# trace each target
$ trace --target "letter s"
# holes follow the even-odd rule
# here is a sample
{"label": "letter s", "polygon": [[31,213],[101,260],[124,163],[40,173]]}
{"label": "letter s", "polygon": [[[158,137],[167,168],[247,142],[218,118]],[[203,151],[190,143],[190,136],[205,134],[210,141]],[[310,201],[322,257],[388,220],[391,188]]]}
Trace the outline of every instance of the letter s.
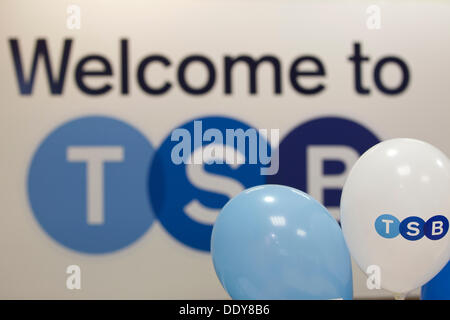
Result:
{"label": "letter s", "polygon": [[[410,236],[417,236],[420,232],[419,228],[419,223],[415,222],[409,222],[407,225],[407,229],[411,231],[409,231],[406,233]],[[410,232],[413,231],[415,232]]]}
{"label": "letter s", "polygon": [[[195,164],[191,161],[189,161],[190,164],[186,166],[186,171],[187,177],[192,184],[198,188],[225,195],[231,199],[234,196],[246,188],[239,182],[229,177],[221,176],[207,172],[205,170],[203,165]],[[215,221],[220,210],[216,209],[208,208],[201,204],[197,199],[192,199],[184,208],[184,212],[192,219],[200,223],[207,224],[213,224]],[[237,150],[227,145],[222,145],[226,152],[221,152],[226,164],[228,162],[233,169],[236,169],[240,166],[239,163],[245,163],[245,156]],[[203,153],[202,147],[194,151],[191,155],[191,159],[195,159],[198,157],[197,153]],[[205,154],[203,154],[203,162],[208,163],[215,158],[213,155],[209,155],[207,159],[205,159]],[[244,157],[244,161],[237,161],[234,159],[239,159]]]}

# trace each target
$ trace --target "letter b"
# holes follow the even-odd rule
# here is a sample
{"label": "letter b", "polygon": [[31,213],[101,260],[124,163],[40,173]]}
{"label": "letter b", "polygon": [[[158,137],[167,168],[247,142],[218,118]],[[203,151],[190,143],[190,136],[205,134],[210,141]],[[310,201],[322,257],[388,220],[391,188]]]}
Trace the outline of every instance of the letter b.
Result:
{"label": "letter b", "polygon": [[427,237],[431,240],[437,240],[441,239],[447,234],[449,227],[449,223],[448,219],[444,216],[440,215],[436,215],[428,220],[425,224],[424,228],[424,232]]}

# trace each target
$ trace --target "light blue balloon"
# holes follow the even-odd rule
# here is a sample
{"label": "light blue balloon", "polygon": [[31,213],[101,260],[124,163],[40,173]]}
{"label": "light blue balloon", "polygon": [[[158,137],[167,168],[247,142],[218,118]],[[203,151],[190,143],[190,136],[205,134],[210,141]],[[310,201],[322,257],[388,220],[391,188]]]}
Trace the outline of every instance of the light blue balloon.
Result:
{"label": "light blue balloon", "polygon": [[433,279],[422,287],[421,294],[421,298],[424,300],[450,300],[450,261]]}
{"label": "light blue balloon", "polygon": [[341,230],[336,221],[323,206],[307,194],[293,188],[277,185],[262,185],[245,190],[229,201],[221,211],[214,225],[211,242],[211,249],[214,266],[219,279],[225,289],[233,299],[352,299],[352,273],[350,256]]}

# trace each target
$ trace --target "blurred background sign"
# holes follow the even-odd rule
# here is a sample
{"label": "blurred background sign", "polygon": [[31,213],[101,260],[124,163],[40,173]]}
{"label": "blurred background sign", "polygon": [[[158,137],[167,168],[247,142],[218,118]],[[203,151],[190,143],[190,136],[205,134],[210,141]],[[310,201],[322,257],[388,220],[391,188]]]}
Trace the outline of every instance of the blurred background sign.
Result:
{"label": "blurred background sign", "polygon": [[[301,189],[321,201],[338,220],[341,189],[350,167],[363,152],[381,140],[402,136],[425,140],[450,155],[448,132],[450,115],[449,58],[450,5],[444,1],[365,2],[361,1],[178,1],[7,1],[0,4],[0,99],[1,187],[0,244],[0,298],[62,298],[211,299],[228,297],[216,277],[209,254],[212,225],[220,209],[232,196],[245,188],[265,183],[285,184]],[[239,164],[194,164],[173,162],[174,130],[182,128],[196,147],[211,143],[204,134],[209,128],[225,137],[228,129],[255,129],[258,141],[266,142],[271,153],[280,155],[272,173],[260,174],[269,165],[261,161],[250,163],[247,151],[226,153],[244,159]],[[389,297],[386,292],[367,285],[365,275],[354,265],[354,293],[356,298]],[[196,125],[201,122],[202,128],[198,141]]]}

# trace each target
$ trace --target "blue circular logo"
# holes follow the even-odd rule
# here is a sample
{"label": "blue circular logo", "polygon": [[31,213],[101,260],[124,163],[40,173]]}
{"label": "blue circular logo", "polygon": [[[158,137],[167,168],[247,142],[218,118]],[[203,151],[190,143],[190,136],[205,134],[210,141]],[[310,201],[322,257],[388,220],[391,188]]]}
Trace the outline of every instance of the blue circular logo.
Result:
{"label": "blue circular logo", "polygon": [[209,252],[212,229],[216,216],[229,199],[244,189],[265,183],[265,176],[261,175],[261,168],[266,166],[260,162],[260,153],[266,149],[270,152],[270,147],[257,130],[244,123],[234,119],[223,117],[207,117],[188,122],[173,130],[164,141],[156,153],[152,166],[149,184],[150,195],[155,213],[164,227],[175,239],[192,248]]}
{"label": "blue circular logo", "polygon": [[34,155],[29,169],[28,182],[28,191],[30,204],[35,217],[44,230],[55,240],[66,247],[80,252],[95,254],[112,252],[130,245],[146,232],[152,224],[154,219],[147,191],[148,170],[155,151],[144,136],[128,124],[111,118],[90,116],[81,118],[68,122],[56,129],[43,141]]}
{"label": "blue circular logo", "polygon": [[378,234],[383,237],[386,238],[394,238],[399,235],[399,231],[400,221],[395,217],[391,215],[387,214],[383,214],[378,217],[375,222],[375,228]]}
{"label": "blue circular logo", "polygon": [[447,218],[445,216],[441,215],[436,215],[427,220],[424,227],[424,232],[427,238],[431,240],[438,240],[442,238],[447,234],[449,227],[449,222]]}
{"label": "blue circular logo", "polygon": [[421,218],[417,216],[411,216],[409,217],[404,219],[400,224],[400,232],[402,236],[406,239],[411,241],[415,241],[421,239],[424,235],[424,229],[425,221]]}
{"label": "blue circular logo", "polygon": [[[268,176],[268,183],[286,185],[309,193],[325,206],[330,207],[339,207],[342,190],[342,185],[346,175],[358,157],[371,147],[380,142],[376,135],[362,125],[348,119],[333,117],[323,117],[306,122],[293,129],[281,142],[279,148],[279,170],[276,175]],[[342,184],[331,181],[340,178],[341,178]],[[328,185],[328,182],[335,185]]]}

